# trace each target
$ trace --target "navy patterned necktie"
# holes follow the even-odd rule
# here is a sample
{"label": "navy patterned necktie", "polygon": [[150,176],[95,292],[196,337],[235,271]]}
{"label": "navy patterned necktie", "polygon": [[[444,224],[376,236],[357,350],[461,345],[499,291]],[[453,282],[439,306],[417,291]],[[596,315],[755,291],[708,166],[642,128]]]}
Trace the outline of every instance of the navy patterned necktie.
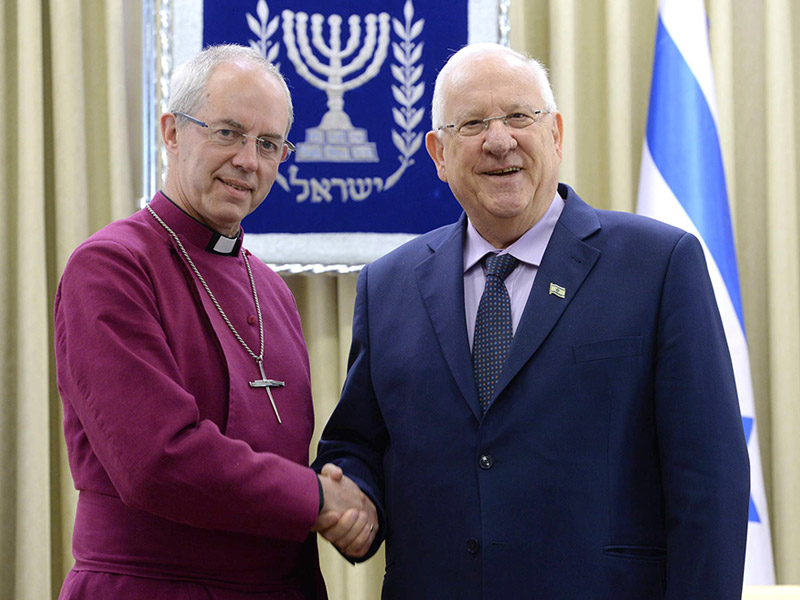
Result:
{"label": "navy patterned necktie", "polygon": [[508,254],[488,254],[484,260],[486,268],[486,283],[477,312],[473,342],[473,366],[479,399],[483,412],[487,410],[513,338],[510,299],[504,280],[518,264],[519,260]]}

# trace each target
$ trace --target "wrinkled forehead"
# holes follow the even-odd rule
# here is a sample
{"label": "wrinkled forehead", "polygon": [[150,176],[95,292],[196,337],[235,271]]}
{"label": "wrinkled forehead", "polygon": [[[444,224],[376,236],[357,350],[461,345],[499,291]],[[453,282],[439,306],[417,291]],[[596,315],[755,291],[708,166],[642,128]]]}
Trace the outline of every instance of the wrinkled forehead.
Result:
{"label": "wrinkled forehead", "polygon": [[507,110],[526,107],[533,109],[541,109],[543,104],[543,97],[540,91],[533,67],[514,56],[502,54],[491,54],[483,56],[465,56],[454,66],[443,83],[443,109],[445,118],[449,119],[468,113],[478,115],[485,112],[498,109]]}

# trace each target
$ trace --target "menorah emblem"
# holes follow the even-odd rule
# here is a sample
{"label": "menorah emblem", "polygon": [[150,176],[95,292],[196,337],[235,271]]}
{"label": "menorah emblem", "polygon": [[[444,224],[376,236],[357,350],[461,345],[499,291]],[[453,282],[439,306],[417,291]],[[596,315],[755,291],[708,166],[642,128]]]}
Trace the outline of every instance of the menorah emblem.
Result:
{"label": "menorah emblem", "polygon": [[[355,57],[347,65],[343,63],[357,51],[361,42],[361,17],[352,14],[348,19],[349,36],[343,49],[341,35],[342,16],[335,14],[328,16],[329,42],[325,42],[322,35],[324,17],[320,14],[311,15],[311,44],[307,32],[308,13],[283,10],[282,15],[286,51],[298,74],[313,86],[326,92],[328,110],[323,116],[319,126],[307,129],[305,141],[297,143],[296,162],[375,162],[379,160],[375,144],[368,141],[366,129],[354,127],[344,108],[344,93],[364,85],[378,74],[386,57],[390,34],[390,18],[389,13],[369,14],[364,17],[366,28],[363,44]],[[311,48],[312,42],[314,49],[329,62],[324,65]],[[364,69],[361,73],[348,80],[344,79]]]}

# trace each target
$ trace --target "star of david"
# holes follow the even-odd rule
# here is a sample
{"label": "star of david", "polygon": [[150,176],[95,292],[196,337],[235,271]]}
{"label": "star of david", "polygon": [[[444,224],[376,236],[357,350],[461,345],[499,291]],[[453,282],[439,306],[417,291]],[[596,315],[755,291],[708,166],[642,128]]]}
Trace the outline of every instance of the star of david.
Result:
{"label": "star of david", "polygon": [[[748,521],[750,522],[761,523],[760,518],[751,493],[750,497]],[[753,428],[754,419],[750,417],[744,417],[743,415],[742,420],[747,443],[748,447]]]}

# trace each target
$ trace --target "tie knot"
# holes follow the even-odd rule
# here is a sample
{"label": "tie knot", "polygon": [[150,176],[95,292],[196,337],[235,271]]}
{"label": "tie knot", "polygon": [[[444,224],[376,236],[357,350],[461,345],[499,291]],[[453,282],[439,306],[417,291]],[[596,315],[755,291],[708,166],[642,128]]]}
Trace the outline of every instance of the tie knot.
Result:
{"label": "tie knot", "polygon": [[492,253],[485,256],[485,264],[487,272],[487,276],[496,276],[503,280],[513,271],[520,261],[508,253],[500,255]]}

